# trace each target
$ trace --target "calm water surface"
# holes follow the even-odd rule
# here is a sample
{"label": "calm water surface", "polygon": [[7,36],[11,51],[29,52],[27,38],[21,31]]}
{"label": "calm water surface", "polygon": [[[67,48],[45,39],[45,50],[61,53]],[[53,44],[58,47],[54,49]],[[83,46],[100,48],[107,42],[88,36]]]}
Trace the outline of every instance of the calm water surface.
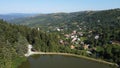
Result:
{"label": "calm water surface", "polygon": [[103,64],[96,62],[80,58],[69,56],[55,55],[36,55],[34,56],[30,56],[26,62],[22,63],[19,67],[20,68],[114,68],[109,66],[110,65]]}

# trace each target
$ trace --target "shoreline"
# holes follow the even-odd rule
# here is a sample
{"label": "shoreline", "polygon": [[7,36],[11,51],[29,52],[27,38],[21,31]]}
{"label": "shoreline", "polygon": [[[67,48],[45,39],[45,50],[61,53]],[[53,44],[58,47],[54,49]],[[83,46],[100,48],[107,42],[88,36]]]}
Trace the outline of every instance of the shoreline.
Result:
{"label": "shoreline", "polygon": [[97,59],[85,56],[75,54],[67,53],[53,52],[34,52],[30,49],[32,49],[32,45],[29,44],[28,47],[28,52],[24,55],[27,57],[31,56],[32,55],[37,55],[37,54],[41,55],[39,54],[44,55],[60,55],[71,56],[81,58],[88,60],[90,60],[96,62],[105,64],[113,66],[119,67],[119,65],[115,63],[105,61],[101,59]]}
{"label": "shoreline", "polygon": [[93,58],[80,55],[73,54],[67,53],[61,53],[57,52],[59,53],[55,52],[32,52],[28,54],[25,54],[26,57],[28,57],[32,55],[39,55],[37,54],[45,55],[59,55],[72,56],[85,59],[93,61],[100,63],[106,64],[114,66],[119,67],[116,63],[108,62],[101,59],[97,59]]}

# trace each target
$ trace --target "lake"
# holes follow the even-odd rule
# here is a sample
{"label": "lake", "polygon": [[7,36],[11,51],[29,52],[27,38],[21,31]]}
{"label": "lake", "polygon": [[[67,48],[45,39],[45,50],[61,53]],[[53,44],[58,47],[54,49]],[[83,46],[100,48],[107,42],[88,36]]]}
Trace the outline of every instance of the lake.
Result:
{"label": "lake", "polygon": [[88,60],[76,57],[69,56],[57,55],[36,55],[28,57],[28,60],[27,61],[22,63],[18,68],[114,68],[110,66],[109,65],[100,63],[93,61]]}

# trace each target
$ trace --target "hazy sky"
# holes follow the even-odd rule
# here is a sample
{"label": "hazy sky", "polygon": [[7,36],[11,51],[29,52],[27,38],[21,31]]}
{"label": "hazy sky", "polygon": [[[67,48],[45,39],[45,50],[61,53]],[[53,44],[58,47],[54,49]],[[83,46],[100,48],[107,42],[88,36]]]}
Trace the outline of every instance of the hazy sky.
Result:
{"label": "hazy sky", "polygon": [[107,9],[120,8],[120,0],[0,0],[0,14],[3,13],[48,13],[63,12],[73,12],[77,11],[92,10],[102,10]]}

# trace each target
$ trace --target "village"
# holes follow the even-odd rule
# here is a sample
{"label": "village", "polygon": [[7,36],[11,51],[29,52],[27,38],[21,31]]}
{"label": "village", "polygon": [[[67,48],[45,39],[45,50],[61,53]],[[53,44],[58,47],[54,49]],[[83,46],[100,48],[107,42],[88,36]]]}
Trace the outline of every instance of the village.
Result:
{"label": "village", "polygon": [[[64,46],[69,46],[70,48],[71,49],[84,50],[87,52],[85,53],[92,54],[92,51],[97,49],[94,47],[95,48],[91,47],[91,44],[85,42],[85,39],[86,41],[88,37],[89,39],[92,35],[92,32],[94,31],[91,30],[87,32],[84,32],[84,29],[87,29],[85,27],[87,26],[84,26],[84,28],[79,27],[79,25],[75,26],[79,29],[73,30],[72,29],[71,33],[67,33],[63,32],[66,30],[63,28],[56,27],[56,29],[55,30],[60,33],[61,33],[62,36],[58,38],[60,38],[60,39],[59,43]],[[99,34],[96,34],[94,37],[95,40],[98,40],[99,38]],[[84,35],[87,33],[88,33],[88,35]]]}

